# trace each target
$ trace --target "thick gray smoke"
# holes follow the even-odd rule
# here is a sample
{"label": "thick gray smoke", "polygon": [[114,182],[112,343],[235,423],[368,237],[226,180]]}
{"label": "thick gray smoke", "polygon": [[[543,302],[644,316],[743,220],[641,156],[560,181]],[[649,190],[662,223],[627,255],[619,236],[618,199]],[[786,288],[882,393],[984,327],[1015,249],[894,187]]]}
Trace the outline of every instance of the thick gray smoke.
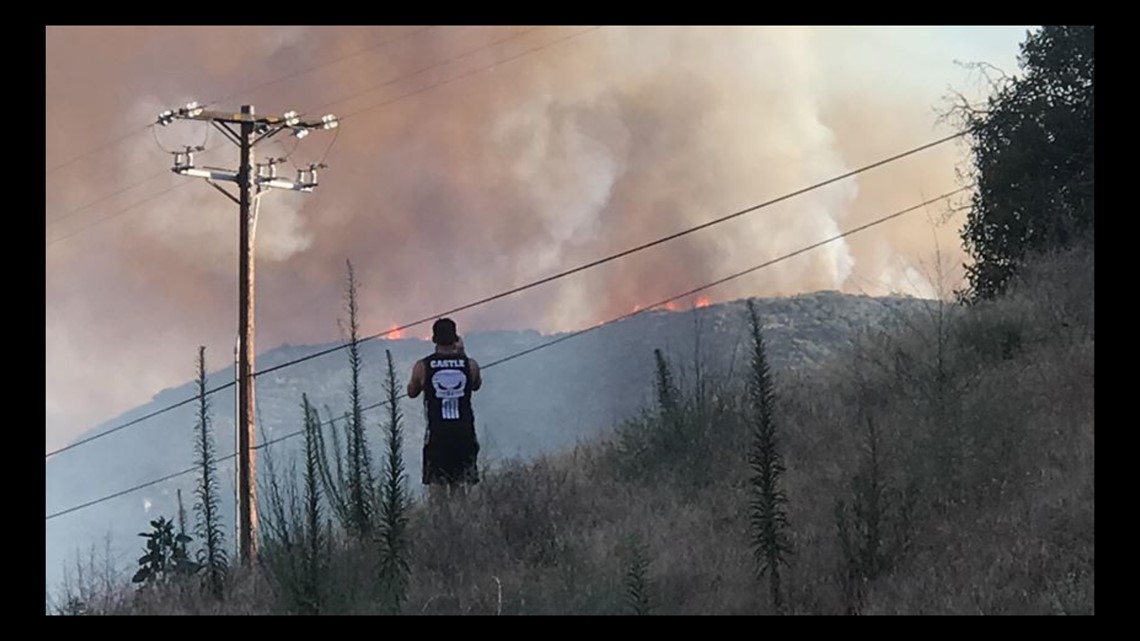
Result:
{"label": "thick gray smoke", "polygon": [[[865,30],[769,28],[603,28],[379,108],[360,110],[548,43],[583,29],[502,27],[429,29],[367,53],[228,100],[219,109],[253,103],[260,114],[312,109],[354,114],[344,119],[315,194],[271,193],[263,200],[258,227],[258,346],[325,341],[337,337],[346,259],[353,260],[361,284],[364,331],[370,333],[499,291],[780,195],[945,134],[934,126],[939,97],[962,72],[951,61],[978,53],[947,49],[916,69],[900,48],[921,46],[920,36],[873,36]],[[60,222],[50,223],[83,203],[171,166],[162,149],[207,141],[204,125],[182,122],[117,144],[47,175],[47,446],[58,446],[81,430],[192,376],[195,346],[205,344],[211,368],[230,362],[236,328],[237,207],[202,182],[167,174]],[[50,167],[189,100],[210,100],[410,32],[416,28],[131,28],[49,28],[47,40],[47,160]],[[954,164],[962,151],[948,146],[457,317],[464,330],[529,327],[551,332],[585,326],[787,252],[955,187]],[[835,289],[880,294],[892,289],[929,296],[935,290],[921,265],[931,265],[936,234],[948,263],[962,263],[953,226],[933,228],[919,215],[807,254],[706,294],[713,300]],[[270,142],[257,151],[301,164],[322,159],[334,135],[319,132],[300,142]],[[213,131],[200,164],[234,167],[235,148]],[[368,92],[388,80],[514,34],[517,38],[408,79]],[[180,187],[66,240],[51,241],[172,185]],[[893,42],[896,50],[880,53],[877,41]]]}

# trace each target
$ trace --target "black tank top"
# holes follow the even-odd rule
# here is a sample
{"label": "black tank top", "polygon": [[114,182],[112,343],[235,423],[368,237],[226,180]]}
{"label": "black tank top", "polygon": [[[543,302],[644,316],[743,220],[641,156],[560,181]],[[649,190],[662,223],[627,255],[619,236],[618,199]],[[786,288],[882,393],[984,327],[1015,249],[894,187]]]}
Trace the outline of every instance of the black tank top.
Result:
{"label": "black tank top", "polygon": [[469,369],[467,358],[462,354],[441,354],[435,353],[423,359],[426,375],[424,402],[429,426],[449,425],[448,426],[473,425]]}

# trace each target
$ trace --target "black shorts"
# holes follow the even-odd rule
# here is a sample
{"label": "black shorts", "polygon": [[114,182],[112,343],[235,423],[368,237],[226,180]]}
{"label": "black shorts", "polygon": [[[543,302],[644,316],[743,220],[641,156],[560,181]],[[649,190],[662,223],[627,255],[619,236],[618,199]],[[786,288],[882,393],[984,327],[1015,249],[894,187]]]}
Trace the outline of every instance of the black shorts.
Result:
{"label": "black shorts", "polygon": [[453,484],[458,483],[474,484],[479,482],[477,463],[479,447],[473,426],[451,425],[444,424],[429,428],[423,451],[423,462],[422,481],[424,485],[443,483]]}

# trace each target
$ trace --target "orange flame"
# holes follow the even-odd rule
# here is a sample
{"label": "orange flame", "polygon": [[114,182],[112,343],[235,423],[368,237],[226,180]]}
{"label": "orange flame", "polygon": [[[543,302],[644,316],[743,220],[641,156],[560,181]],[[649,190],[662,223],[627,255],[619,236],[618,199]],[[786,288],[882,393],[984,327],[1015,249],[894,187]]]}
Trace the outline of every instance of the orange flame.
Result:
{"label": "orange flame", "polygon": [[398,330],[399,325],[393,324],[390,329],[390,333],[388,334],[388,338],[394,340],[405,338],[406,334],[403,330]]}
{"label": "orange flame", "polygon": [[678,306],[676,301],[670,301],[664,305],[665,309],[672,312],[678,310]]}
{"label": "orange flame", "polygon": [[709,306],[710,302],[707,297],[701,296],[696,302],[696,308],[704,308]]}

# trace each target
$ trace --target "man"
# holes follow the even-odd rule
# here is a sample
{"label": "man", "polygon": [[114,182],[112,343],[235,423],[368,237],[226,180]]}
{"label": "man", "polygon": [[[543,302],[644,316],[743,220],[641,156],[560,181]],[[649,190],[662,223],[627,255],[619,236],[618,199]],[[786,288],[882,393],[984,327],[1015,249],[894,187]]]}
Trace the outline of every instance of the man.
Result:
{"label": "man", "polygon": [[466,493],[467,486],[478,483],[477,457],[479,446],[476,437],[471,400],[473,392],[481,388],[482,381],[478,363],[466,356],[461,338],[457,334],[456,325],[451,319],[443,318],[435,322],[432,329],[432,340],[436,347],[434,353],[415,363],[407,390],[409,398],[416,398],[423,391],[426,420],[425,439],[423,453],[422,481],[437,498],[441,494]]}

